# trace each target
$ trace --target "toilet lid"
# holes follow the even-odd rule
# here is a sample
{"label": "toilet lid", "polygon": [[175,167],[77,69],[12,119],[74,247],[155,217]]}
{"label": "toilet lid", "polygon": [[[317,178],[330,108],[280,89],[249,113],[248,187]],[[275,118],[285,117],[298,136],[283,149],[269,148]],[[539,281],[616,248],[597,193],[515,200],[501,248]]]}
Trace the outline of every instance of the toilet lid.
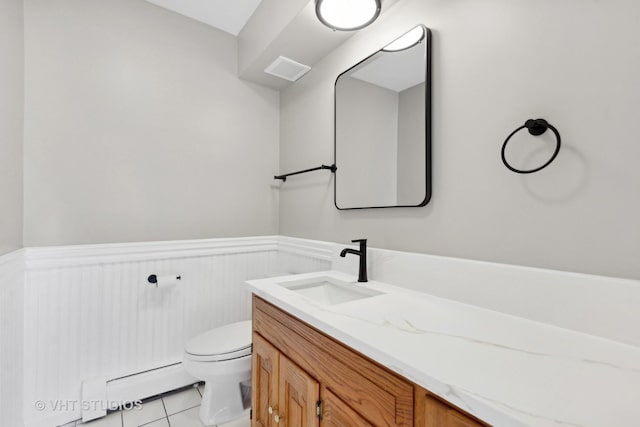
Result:
{"label": "toilet lid", "polygon": [[241,357],[251,353],[252,330],[252,324],[250,320],[230,324],[207,331],[195,337],[188,341],[185,347],[186,353],[193,356],[198,356],[197,359],[206,358],[212,360],[226,360]]}

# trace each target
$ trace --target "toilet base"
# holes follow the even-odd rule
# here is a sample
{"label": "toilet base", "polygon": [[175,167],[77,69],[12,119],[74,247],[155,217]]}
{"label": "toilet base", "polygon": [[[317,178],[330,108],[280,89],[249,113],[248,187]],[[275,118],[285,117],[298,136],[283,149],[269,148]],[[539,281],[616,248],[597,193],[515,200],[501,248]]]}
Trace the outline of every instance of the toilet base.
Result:
{"label": "toilet base", "polygon": [[[207,426],[213,426],[237,419],[248,414],[250,410],[250,402],[246,398],[246,388],[240,384],[250,384],[251,378],[251,369],[217,376],[209,380],[205,379],[205,385],[199,415],[203,424]],[[243,400],[243,391],[245,395]],[[250,357],[248,361],[250,364]]]}

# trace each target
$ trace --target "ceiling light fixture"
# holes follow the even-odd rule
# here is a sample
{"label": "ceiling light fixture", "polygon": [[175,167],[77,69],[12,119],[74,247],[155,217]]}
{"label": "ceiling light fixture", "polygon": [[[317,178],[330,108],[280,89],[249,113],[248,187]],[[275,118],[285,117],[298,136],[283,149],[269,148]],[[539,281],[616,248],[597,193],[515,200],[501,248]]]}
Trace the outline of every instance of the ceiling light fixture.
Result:
{"label": "ceiling light fixture", "polygon": [[379,16],[381,8],[381,0],[315,0],[316,4],[316,15],[321,22],[328,27],[334,30],[346,31],[359,30],[369,25]]}

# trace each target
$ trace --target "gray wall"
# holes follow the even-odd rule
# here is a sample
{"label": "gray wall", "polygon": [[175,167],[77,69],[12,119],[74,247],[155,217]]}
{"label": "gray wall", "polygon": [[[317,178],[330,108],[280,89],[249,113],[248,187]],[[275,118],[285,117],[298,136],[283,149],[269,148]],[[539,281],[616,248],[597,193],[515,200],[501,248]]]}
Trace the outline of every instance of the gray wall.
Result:
{"label": "gray wall", "polygon": [[22,247],[23,190],[22,173],[23,163],[22,159],[23,141],[23,95],[24,81],[23,77],[24,51],[23,20],[23,0],[3,0],[0,5],[0,190],[1,209],[0,210],[0,255]]}
{"label": "gray wall", "polygon": [[[481,1],[407,0],[399,3],[378,22],[352,37],[281,95],[281,166],[283,170],[329,161],[333,155],[333,81],[338,74],[416,24],[423,23],[434,31],[433,74],[433,197],[428,207],[358,211],[337,211],[332,204],[331,176],[302,176],[280,196],[280,232],[284,235],[345,242],[352,238],[369,237],[371,246],[640,279],[640,194],[637,187],[640,182],[640,146],[637,126],[640,100],[640,49],[637,26],[640,4],[634,0],[586,2],[578,0],[485,0]],[[500,161],[500,148],[506,136],[528,118],[545,117],[561,131],[564,146],[557,160],[543,172],[524,177],[508,171]],[[522,136],[516,142],[538,144],[542,155],[548,154],[548,137],[536,142]],[[531,165],[539,153],[533,153],[520,160]]]}
{"label": "gray wall", "polygon": [[423,202],[426,194],[426,166],[425,103],[425,82],[399,92],[398,99],[398,126],[397,149],[397,201],[399,205],[418,205]]}
{"label": "gray wall", "polygon": [[342,119],[338,121],[336,135],[341,144],[337,151],[337,163],[339,167],[336,173],[337,187],[337,203],[341,208],[395,205],[397,200],[397,160],[398,108],[398,93],[394,91],[345,75],[337,83],[336,107]]}
{"label": "gray wall", "polygon": [[182,239],[272,234],[277,233],[278,195],[270,179],[278,169],[279,93],[237,79],[237,42],[234,37],[140,0],[25,0],[25,60],[25,246]]}

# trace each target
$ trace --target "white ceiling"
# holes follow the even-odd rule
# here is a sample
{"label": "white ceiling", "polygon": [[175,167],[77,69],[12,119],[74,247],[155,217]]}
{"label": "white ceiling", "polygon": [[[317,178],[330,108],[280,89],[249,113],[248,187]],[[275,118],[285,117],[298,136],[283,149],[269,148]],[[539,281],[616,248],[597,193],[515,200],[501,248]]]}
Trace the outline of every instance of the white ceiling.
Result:
{"label": "white ceiling", "polygon": [[387,52],[381,51],[361,65],[355,70],[349,73],[351,77],[398,92],[402,91],[421,83],[425,81],[425,51],[422,43],[412,48],[403,51],[393,52]]}
{"label": "white ceiling", "polygon": [[236,36],[238,35],[262,0],[146,0],[149,2],[212,26]]}
{"label": "white ceiling", "polygon": [[[311,0],[146,0],[147,2],[206,24],[236,36],[242,33],[242,37],[238,41],[238,76],[243,79],[278,90],[288,87],[292,82],[266,74],[263,70],[279,56],[284,56],[301,63],[312,66],[342,43],[352,36],[354,32],[333,31],[319,22],[315,14],[315,3]],[[401,0],[382,0],[382,16]]]}

